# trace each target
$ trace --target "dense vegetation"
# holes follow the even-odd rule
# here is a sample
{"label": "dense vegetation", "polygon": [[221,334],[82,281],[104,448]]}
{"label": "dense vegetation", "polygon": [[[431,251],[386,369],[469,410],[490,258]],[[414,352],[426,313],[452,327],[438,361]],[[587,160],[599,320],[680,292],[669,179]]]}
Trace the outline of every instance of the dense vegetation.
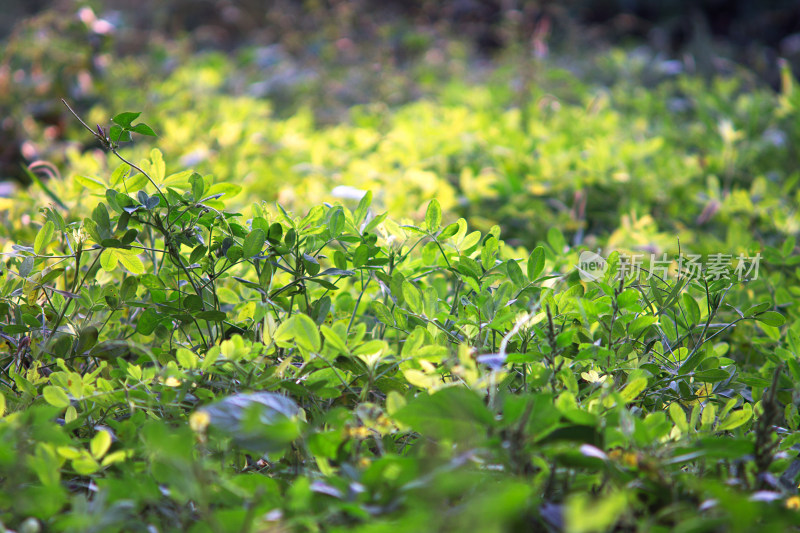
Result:
{"label": "dense vegetation", "polygon": [[[542,57],[520,74],[521,54],[513,50],[477,80],[465,75],[458,42],[450,43],[445,64],[419,34],[422,61],[380,78],[347,69],[291,80],[291,99],[259,84],[264,68],[288,84],[277,49],[245,49],[233,58],[210,52],[162,70],[158,81],[145,77],[161,60],[113,59],[86,101],[49,102],[54,126],[20,119],[31,139],[27,152],[55,161],[24,166],[32,185],[0,200],[0,522],[15,531],[573,531],[787,531],[800,525],[798,408],[800,357],[797,231],[800,96],[786,67],[778,94],[742,74],[704,78],[644,50],[605,52],[570,70]],[[332,113],[312,106],[360,75],[372,83],[369,102]],[[31,45],[9,55],[13,69],[53,59]],[[21,88],[4,93],[12,117],[31,112]],[[600,271],[587,271],[591,251],[603,256]],[[17,71],[0,68],[0,87]],[[16,87],[42,80],[23,76]]]}

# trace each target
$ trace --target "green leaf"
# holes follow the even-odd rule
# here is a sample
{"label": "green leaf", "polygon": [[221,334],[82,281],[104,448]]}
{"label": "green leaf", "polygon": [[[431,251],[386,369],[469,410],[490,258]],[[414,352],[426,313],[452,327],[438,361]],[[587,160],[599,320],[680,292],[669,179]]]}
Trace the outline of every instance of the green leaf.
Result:
{"label": "green leaf", "polygon": [[439,391],[432,395],[422,394],[397,411],[392,417],[410,427],[425,437],[448,439],[459,441],[475,440],[485,437],[487,430],[495,425],[494,417],[484,403],[483,399],[472,391],[461,387],[451,387]]}
{"label": "green leaf", "polygon": [[89,176],[76,175],[75,180],[81,185],[90,190],[95,190],[93,191],[102,190],[106,190],[106,185],[102,182],[94,178],[88,177]]}
{"label": "green leaf", "polygon": [[728,371],[721,369],[708,369],[704,370],[698,371],[694,373],[694,380],[700,382],[712,383],[722,381],[728,378],[730,375]]}
{"label": "green leaf", "polygon": [[199,202],[203,198],[203,194],[205,190],[205,183],[202,177],[198,173],[194,173],[189,177],[189,182],[192,188],[192,195],[195,202]]}
{"label": "green leaf", "polygon": [[633,401],[638,397],[640,393],[644,391],[647,386],[647,379],[643,377],[639,377],[634,379],[628,383],[624,389],[619,392],[625,402],[629,403]]}
{"label": "green leaf", "polygon": [[96,345],[99,337],[99,331],[96,326],[89,325],[80,330],[78,337],[76,347],[76,353],[81,355]]}
{"label": "green leaf", "polygon": [[785,322],[785,317],[781,314],[777,312],[773,311],[767,311],[753,317],[758,321],[770,326],[777,327],[782,326]]}
{"label": "green leaf", "polygon": [[121,163],[113,172],[111,176],[110,183],[112,187],[117,185],[123,181],[127,176],[131,169],[130,165],[126,163]]}
{"label": "green leaf", "polygon": [[629,328],[629,335],[634,337],[652,325],[658,322],[658,318],[654,316],[650,315],[645,315],[637,317],[630,325]]}
{"label": "green leaf", "polygon": [[762,303],[754,305],[749,308],[743,313],[745,317],[751,316],[762,313],[771,307],[773,305],[769,302],[762,302]]}
{"label": "green leaf", "polygon": [[77,473],[84,476],[88,476],[93,474],[99,470],[100,466],[96,460],[90,456],[86,455],[83,455],[71,461],[72,467],[75,471]]}
{"label": "green leaf", "polygon": [[419,289],[410,282],[404,280],[402,284],[402,293],[408,308],[415,314],[420,314],[423,312],[422,305],[422,297]]}
{"label": "green leaf", "polygon": [[745,403],[740,410],[730,412],[728,416],[722,421],[718,425],[716,429],[718,431],[729,431],[738,427],[748,422],[752,417],[752,408],[751,404]]}
{"label": "green leaf", "polygon": [[107,248],[101,252],[100,262],[103,269],[108,272],[112,272],[116,267],[118,263],[118,258],[114,251],[116,249]]}
{"label": "green leaf", "polygon": [[695,299],[688,293],[684,292],[682,295],[682,298],[685,310],[688,317],[689,324],[692,325],[699,323],[701,316],[700,308]]}
{"label": "green leaf", "polygon": [[516,260],[510,259],[506,264],[507,271],[509,278],[512,282],[518,288],[525,286],[525,280],[520,267]]}
{"label": "green leaf", "polygon": [[176,351],[175,357],[178,363],[181,368],[190,369],[196,369],[199,363],[199,358],[195,353],[188,349],[180,347]]}
{"label": "green leaf", "polygon": [[119,258],[120,263],[130,272],[135,275],[140,275],[145,274],[146,270],[142,262],[134,252],[128,250],[116,249],[115,251]]}
{"label": "green leaf", "polygon": [[132,122],[142,114],[139,112],[124,112],[118,114],[111,119],[114,123],[124,128],[129,128]]}
{"label": "green leaf", "polygon": [[226,251],[225,256],[230,262],[235,263],[240,260],[244,256],[244,252],[242,247],[238,245],[233,245]]}
{"label": "green leaf", "polygon": [[362,244],[357,247],[353,253],[353,260],[352,260],[354,268],[358,268],[363,266],[367,263],[369,256],[370,247],[366,244]]}
{"label": "green leaf", "polygon": [[95,459],[101,459],[106,453],[110,447],[112,442],[111,436],[109,432],[104,430],[99,430],[90,442],[90,452]]}
{"label": "green leaf", "polygon": [[345,218],[342,206],[335,206],[331,211],[329,223],[329,228],[330,234],[333,239],[337,238],[341,234],[344,227]]}
{"label": "green leaf", "polygon": [[564,507],[564,520],[566,524],[564,530],[573,533],[597,533],[611,530],[629,505],[627,495],[622,492],[612,492],[612,493],[594,498],[587,493],[576,493],[569,496]]}
{"label": "green leaf", "polygon": [[537,246],[530,255],[527,264],[527,273],[529,281],[535,281],[544,269],[545,263],[545,252],[543,246]]}
{"label": "green leaf", "polygon": [[354,213],[354,221],[356,225],[359,225],[365,217],[371,204],[373,195],[371,190],[366,192],[359,202],[359,203]]}
{"label": "green leaf", "polygon": [[285,347],[291,347],[291,340],[300,347],[309,352],[319,352],[321,345],[321,339],[319,330],[313,320],[305,314],[297,314],[282,323],[278,328],[273,338],[281,345]]}
{"label": "green leaf", "polygon": [[53,222],[47,221],[37,234],[34,243],[34,252],[38,255],[42,253],[46,247],[51,243],[55,229]]}
{"label": "green leaf", "polygon": [[136,332],[145,335],[151,335],[160,321],[161,317],[154,309],[147,308],[140,316],[136,323]]}
{"label": "green leaf", "polygon": [[498,249],[498,240],[493,236],[488,236],[482,247],[480,256],[482,265],[484,269],[489,270],[495,266],[495,259]]}
{"label": "green leaf", "polygon": [[383,323],[389,326],[395,326],[395,321],[391,311],[386,305],[379,301],[375,300],[372,301],[370,306],[373,312],[378,319]]}
{"label": "green leaf", "polygon": [[459,262],[456,268],[460,272],[465,275],[475,278],[476,280],[480,279],[481,275],[480,267],[476,261],[465,255],[459,257]]}
{"label": "green leaf", "polygon": [[43,388],[42,395],[47,402],[51,405],[58,408],[65,408],[70,405],[70,401],[66,392],[58,386],[48,385]]}
{"label": "green leaf", "polygon": [[342,338],[337,332],[328,326],[324,325],[319,326],[321,331],[324,336],[327,343],[341,353],[345,354],[349,354],[349,351],[344,340]]}
{"label": "green leaf", "polygon": [[266,233],[261,229],[256,229],[251,231],[244,240],[243,247],[243,254],[246,259],[259,255],[266,240]]}
{"label": "green leaf", "polygon": [[217,310],[207,310],[196,313],[194,316],[199,319],[209,321],[224,321],[227,317],[227,313]]}
{"label": "green leaf", "polygon": [[437,199],[432,199],[430,202],[426,211],[425,221],[427,229],[430,233],[434,233],[440,228],[442,217],[441,207]]}
{"label": "green leaf", "polygon": [[628,308],[639,302],[638,301],[639,297],[639,292],[634,289],[626,289],[617,296],[617,304],[619,308],[624,309]]}
{"label": "green leaf", "polygon": [[140,123],[129,129],[133,132],[138,133],[143,135],[156,137],[157,136],[151,127],[144,123]]}
{"label": "green leaf", "polygon": [[444,240],[449,239],[455,236],[458,232],[460,227],[458,223],[452,223],[443,229],[438,236],[440,240]]}

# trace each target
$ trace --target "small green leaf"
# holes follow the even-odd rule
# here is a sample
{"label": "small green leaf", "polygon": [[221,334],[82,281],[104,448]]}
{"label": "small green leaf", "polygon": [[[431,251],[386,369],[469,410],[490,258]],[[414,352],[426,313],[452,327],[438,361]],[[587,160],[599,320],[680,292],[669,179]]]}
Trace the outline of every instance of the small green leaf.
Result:
{"label": "small green leaf", "polygon": [[304,314],[298,314],[293,316],[281,324],[275,334],[274,339],[282,345],[287,347],[291,345],[292,340],[300,347],[307,351],[318,352],[321,347],[321,339],[319,330],[311,318]]}
{"label": "small green leaf", "polygon": [[235,263],[241,259],[244,255],[243,248],[238,245],[233,245],[226,251],[225,256],[230,262]]}
{"label": "small green leaf", "polygon": [[645,315],[637,317],[630,325],[629,328],[629,334],[632,336],[636,336],[650,326],[658,322],[658,317],[650,315]]}
{"label": "small green leaf", "polygon": [[354,213],[354,220],[356,225],[359,225],[365,217],[367,213],[372,200],[373,195],[371,190],[366,192],[359,202],[359,203]]}
{"label": "small green leaf", "polygon": [[345,354],[349,354],[349,351],[344,340],[342,338],[337,332],[328,326],[324,325],[320,325],[320,329],[327,343],[341,353]]}
{"label": "small green leaf", "polygon": [[224,312],[216,310],[207,310],[199,312],[194,315],[198,319],[210,321],[222,321],[227,318],[227,314]]}
{"label": "small green leaf", "polygon": [[728,378],[731,375],[726,370],[720,369],[709,369],[705,370],[698,371],[694,373],[694,380],[698,382],[702,382],[711,383],[722,381]]}
{"label": "small green leaf", "polygon": [[691,325],[697,324],[700,320],[701,314],[699,306],[694,298],[689,293],[683,292],[682,297],[684,307],[688,320]]}
{"label": "small green leaf", "polygon": [[402,290],[403,296],[408,307],[414,314],[421,314],[423,310],[422,307],[422,297],[418,288],[408,281],[403,281],[402,286]]}
{"label": "small green leaf", "polygon": [[205,183],[202,177],[198,173],[194,173],[189,177],[189,182],[191,185],[193,198],[195,202],[199,202],[203,198],[203,194],[205,190]]}
{"label": "small green leaf", "polygon": [[425,221],[427,229],[431,234],[435,232],[440,228],[442,217],[441,208],[437,199],[432,199],[429,204],[426,212]]}
{"label": "small green leaf", "polygon": [[493,415],[484,403],[483,398],[471,390],[461,387],[449,387],[441,390],[432,395],[421,394],[396,412],[392,417],[428,438],[442,438],[457,441],[480,440],[495,423]]}
{"label": "small green leaf", "polygon": [[480,256],[482,265],[484,269],[489,270],[495,266],[495,259],[498,249],[498,239],[491,235],[489,235],[482,246]]}
{"label": "small green leaf", "polygon": [[509,278],[516,287],[523,287],[525,284],[525,280],[523,276],[522,271],[519,265],[516,260],[510,259],[506,264],[507,271]]}
{"label": "small green leaf", "polygon": [[545,252],[543,246],[537,246],[530,255],[527,264],[527,273],[529,281],[533,281],[538,278],[538,277],[544,269],[545,263]]}
{"label": "small green leaf", "polygon": [[371,308],[373,312],[380,321],[385,324],[389,326],[395,326],[395,321],[391,311],[386,305],[381,302],[375,300],[371,302]]}
{"label": "small green leaf", "polygon": [[629,382],[624,389],[619,392],[625,402],[629,403],[636,399],[642,391],[644,391],[647,385],[647,379],[643,377],[636,378]]}
{"label": "small green leaf", "polygon": [[724,420],[720,422],[716,429],[718,431],[728,431],[739,427],[749,421],[752,416],[752,408],[751,404],[745,403],[740,410],[730,412],[728,416]]}
{"label": "small green leaf", "polygon": [[88,476],[98,471],[100,467],[99,463],[93,458],[87,454],[79,457],[71,461],[72,467],[75,471],[77,473],[81,475]]}
{"label": "small green leaf", "polygon": [[116,267],[118,263],[118,259],[116,254],[114,253],[114,249],[108,248],[101,253],[100,262],[101,266],[105,271],[109,272],[113,271]]}
{"label": "small green leaf", "polygon": [[342,206],[337,206],[332,209],[330,217],[329,225],[329,229],[331,237],[335,239],[341,234],[344,227],[345,218]]}
{"label": "small green leaf", "polygon": [[55,227],[51,221],[47,221],[37,234],[34,243],[34,251],[37,255],[42,253],[46,246],[50,244],[54,235]]}
{"label": "small green leaf", "polygon": [[136,323],[136,332],[145,335],[150,335],[154,331],[160,320],[160,315],[153,309],[148,308],[142,313]]}
{"label": "small green leaf", "polygon": [[124,128],[129,128],[132,122],[142,114],[139,112],[124,112],[118,114],[111,119],[114,123]]}
{"label": "small green leaf", "polygon": [[111,250],[117,257],[120,263],[130,272],[135,275],[140,275],[145,274],[146,271],[142,262],[138,257],[134,250],[116,249]]}
{"label": "small green leaf", "polygon": [[86,176],[76,175],[75,180],[80,184],[90,190],[105,190],[106,188],[105,184],[99,180]]}
{"label": "small green leaf", "polygon": [[112,441],[110,433],[104,430],[99,430],[90,442],[90,451],[93,457],[98,460],[104,456],[110,447]]}
{"label": "small green leaf", "polygon": [[45,400],[51,405],[58,408],[66,408],[71,404],[68,396],[64,390],[58,387],[51,385],[49,385],[44,387],[42,394]]}
{"label": "small green leaf", "polygon": [[199,363],[199,359],[197,355],[193,352],[183,347],[179,347],[176,351],[175,357],[180,367],[187,369],[192,369],[197,368]]}
{"label": "small green leaf", "polygon": [[251,231],[244,240],[243,247],[244,258],[248,259],[257,255],[260,254],[262,248],[266,240],[266,233],[261,229],[256,229]]}
{"label": "small green leaf", "polygon": [[785,317],[781,314],[777,312],[773,311],[766,311],[754,317],[758,321],[770,326],[777,327],[782,326],[785,322]]}
{"label": "small green leaf", "polygon": [[[111,186],[115,186],[122,182],[127,176],[131,169],[130,165],[126,163],[121,163],[113,172],[111,176],[110,182]],[[88,178],[94,181],[98,181],[91,178]]]}
{"label": "small green leaf", "polygon": [[367,263],[369,255],[369,246],[362,244],[356,248],[353,254],[353,266],[356,268],[362,267]]}
{"label": "small green leaf", "polygon": [[152,136],[154,137],[158,135],[153,131],[151,127],[144,123],[140,123],[130,128],[130,131],[144,135],[148,136]]}

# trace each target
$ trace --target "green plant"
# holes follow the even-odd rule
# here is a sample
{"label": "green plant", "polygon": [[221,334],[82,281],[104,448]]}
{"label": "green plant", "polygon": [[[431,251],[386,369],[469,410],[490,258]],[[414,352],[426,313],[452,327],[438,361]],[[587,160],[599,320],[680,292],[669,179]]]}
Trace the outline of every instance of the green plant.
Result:
{"label": "green plant", "polygon": [[793,402],[799,373],[797,331],[775,308],[769,276],[745,284],[682,273],[648,277],[648,270],[625,271],[620,252],[611,253],[604,275],[585,282],[575,268],[583,248],[569,246],[559,228],[549,228],[546,240],[522,256],[500,238],[500,227],[471,232],[464,218],[448,224],[438,200],[428,202],[421,223],[399,223],[373,209],[370,191],[353,207],[319,204],[300,217],[261,202],[251,205],[251,219],[226,209],[224,200],[239,188],[187,170],[168,175],[162,153],[154,148],[147,160],[135,165],[121,147],[131,133],[154,134],[133,112],[115,115],[111,129],[85,127],[122,163],[106,178],[77,177],[97,203],[86,216],[67,221],[55,207],[45,208],[32,245],[16,244],[4,267],[0,294],[0,322],[8,353],[0,359],[4,418],[0,419],[0,469],[3,524],[17,528],[39,525],[56,531],[131,530],[143,525],[194,531],[250,531],[268,528],[351,530],[404,526],[416,530],[567,528],[571,531],[694,527],[698,520],[717,528],[796,527],[800,517],[791,507],[796,489],[791,454],[800,420]]}

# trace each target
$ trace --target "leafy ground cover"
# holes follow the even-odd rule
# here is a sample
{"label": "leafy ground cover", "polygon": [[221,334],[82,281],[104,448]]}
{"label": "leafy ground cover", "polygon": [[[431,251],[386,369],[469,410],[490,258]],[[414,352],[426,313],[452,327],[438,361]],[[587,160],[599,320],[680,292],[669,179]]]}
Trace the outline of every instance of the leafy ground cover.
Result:
{"label": "leafy ground cover", "polygon": [[[540,60],[522,77],[515,52],[477,79],[436,73],[437,58],[418,64],[420,99],[377,100],[350,109],[341,121],[323,121],[305,99],[286,114],[258,94],[274,50],[247,49],[233,60],[218,54],[200,55],[141,88],[142,66],[130,58],[111,62],[103,95],[93,106],[67,102],[59,123],[72,145],[31,124],[32,150],[52,155],[56,165],[30,165],[31,187],[1,201],[0,338],[0,521],[16,531],[397,531],[787,531],[800,525],[797,387],[800,377],[796,269],[798,94],[787,68],[778,94],[740,74],[706,80],[647,52],[609,52],[582,66]],[[599,251],[600,270],[587,272],[587,253]],[[682,261],[692,253],[704,258],[702,271]],[[637,252],[645,257],[639,269],[630,263]],[[324,90],[306,79],[308,95]]]}

